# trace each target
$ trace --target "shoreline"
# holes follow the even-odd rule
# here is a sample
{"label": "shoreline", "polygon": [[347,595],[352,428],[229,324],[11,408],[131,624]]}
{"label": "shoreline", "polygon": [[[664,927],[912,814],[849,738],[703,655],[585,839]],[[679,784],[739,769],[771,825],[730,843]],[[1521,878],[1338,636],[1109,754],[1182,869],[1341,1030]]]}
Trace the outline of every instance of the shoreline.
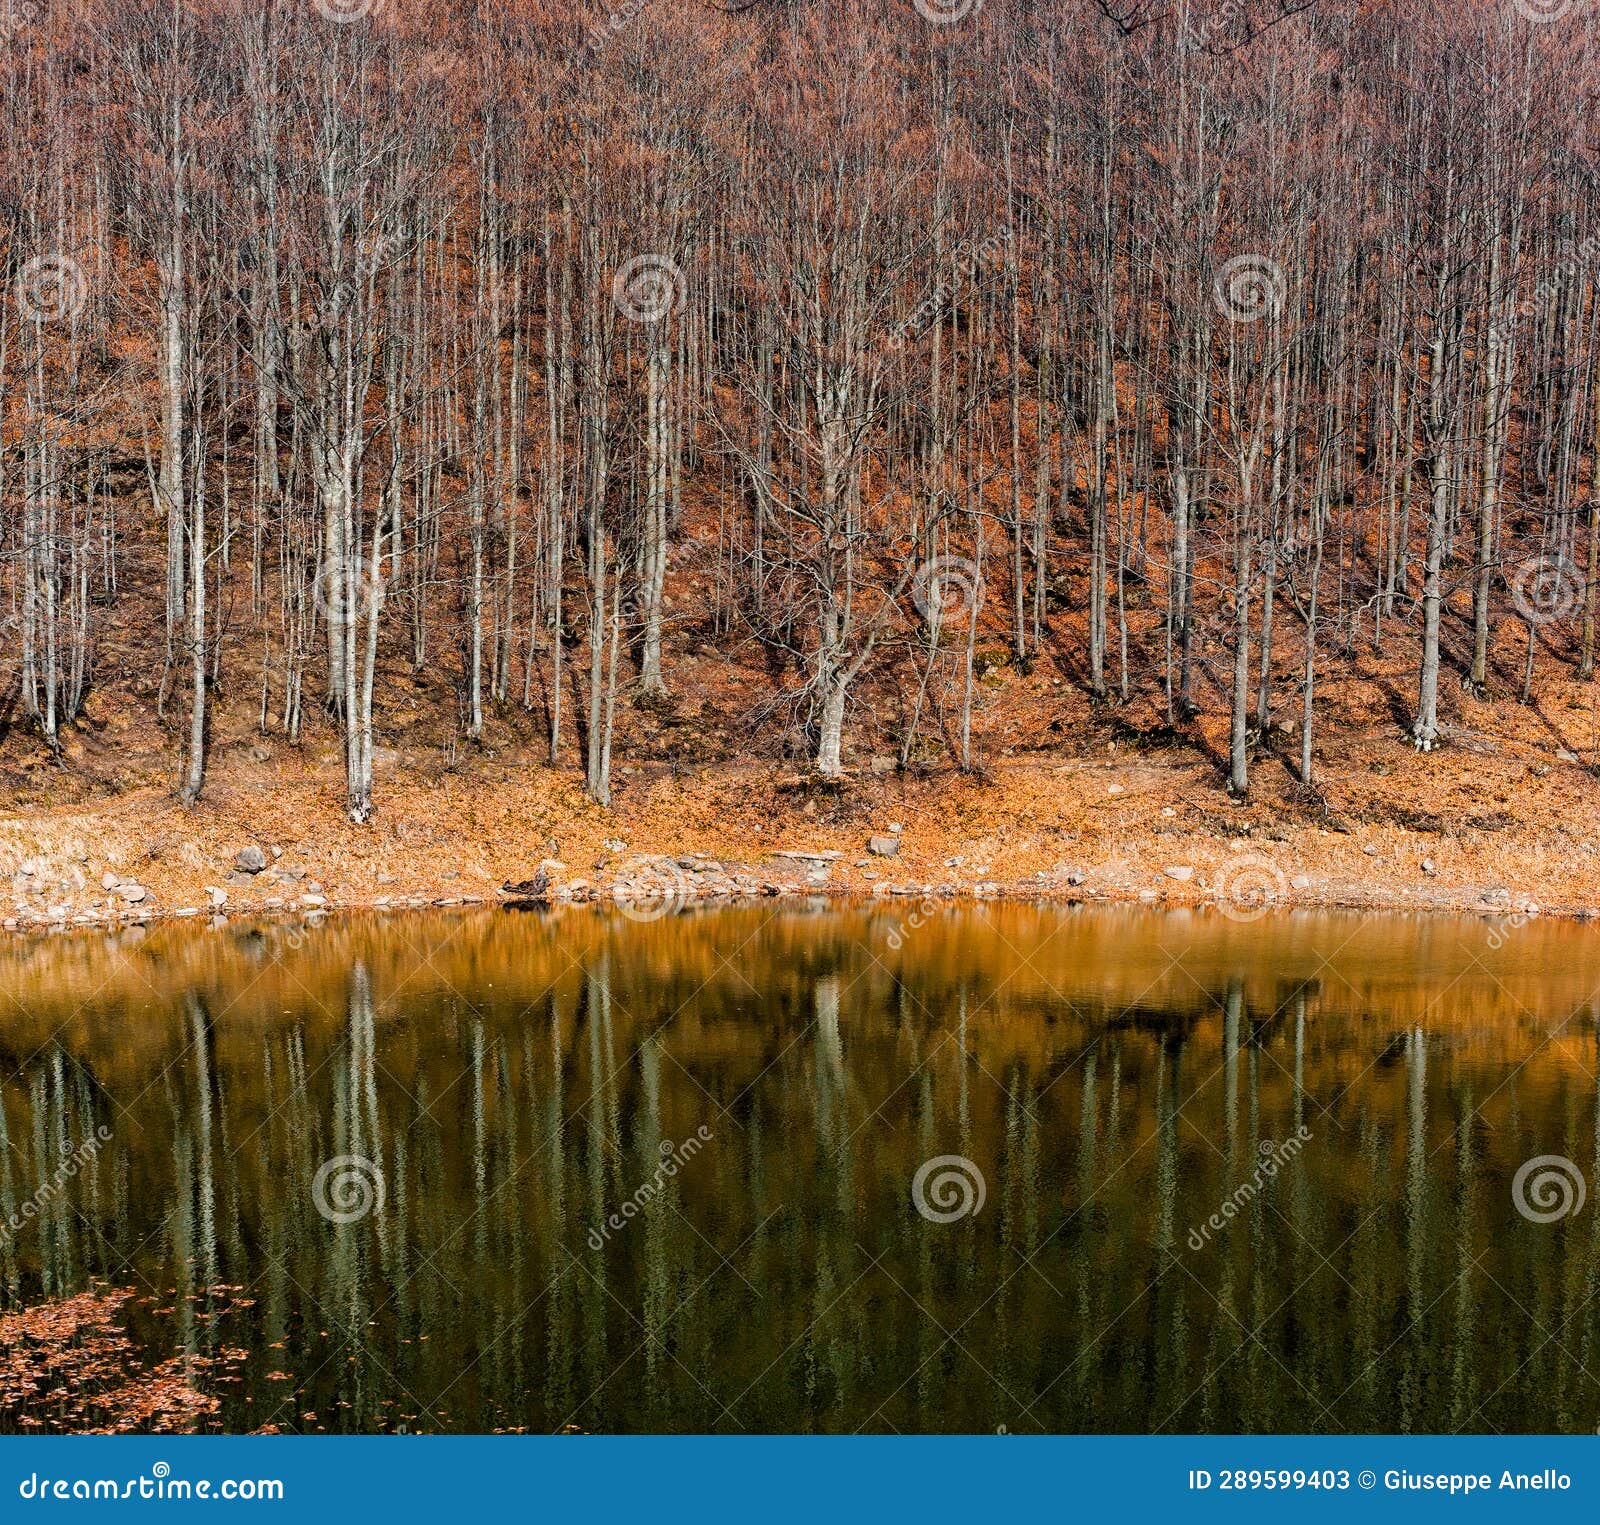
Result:
{"label": "shoreline", "polygon": [[145,904],[17,912],[0,920],[0,930],[20,937],[75,931],[103,931],[186,921],[223,926],[233,919],[322,920],[334,914],[382,915],[447,910],[552,910],[569,907],[611,908],[643,922],[690,910],[757,905],[765,901],[820,902],[836,907],[960,905],[1006,902],[1049,907],[1122,907],[1161,911],[1207,911],[1242,923],[1298,911],[1465,917],[1516,925],[1535,919],[1582,922],[1600,918],[1600,905],[1540,902],[1530,898],[1489,898],[1471,889],[1429,885],[1414,892],[1311,886],[1279,893],[1233,895],[1222,885],[1174,880],[1162,887],[1102,886],[1035,880],[922,883],[882,879],[869,887],[797,880],[762,873],[753,864],[705,876],[659,872],[650,880],[626,879],[556,884],[543,899],[504,894],[412,894],[330,898],[325,894],[213,902],[202,896],[187,904]]}
{"label": "shoreline", "polygon": [[1578,834],[1594,814],[1594,781],[1584,768],[1566,767],[1540,778],[1537,791],[1492,776],[1475,756],[1469,785],[1454,793],[1457,814],[1423,815],[1401,771],[1376,779],[1358,768],[1310,808],[1287,788],[1236,805],[1219,796],[1207,764],[1190,757],[1115,755],[1053,754],[1011,760],[989,777],[862,776],[827,791],[759,764],[630,779],[609,812],[587,800],[570,777],[547,769],[390,778],[382,815],[358,828],[342,818],[336,777],[225,778],[191,811],[155,788],[85,805],[23,811],[0,822],[0,926],[18,933],[224,916],[479,907],[507,902],[500,886],[547,875],[551,903],[704,903],[808,897],[870,902],[1014,900],[1202,908],[1248,920],[1268,910],[1430,911],[1510,920],[1538,916],[1580,920],[1600,915],[1600,839]]}

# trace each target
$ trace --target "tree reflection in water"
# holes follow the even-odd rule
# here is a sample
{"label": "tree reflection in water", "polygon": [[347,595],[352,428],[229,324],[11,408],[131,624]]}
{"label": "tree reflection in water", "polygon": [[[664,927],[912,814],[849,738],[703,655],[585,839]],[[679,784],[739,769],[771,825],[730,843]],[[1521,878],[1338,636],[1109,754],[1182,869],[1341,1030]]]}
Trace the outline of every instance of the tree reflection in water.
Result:
{"label": "tree reflection in water", "polygon": [[[726,909],[643,923],[593,910],[330,921],[307,932],[269,923],[4,944],[0,965],[0,1260],[7,1371],[0,1424],[73,1429],[116,1422],[105,1410],[47,1401],[62,1356],[14,1321],[58,1329],[82,1314],[85,1349],[112,1348],[120,1382],[170,1382],[192,1397],[140,1412],[153,1428],[791,1430],[1589,1430],[1600,1411],[1595,1210],[1538,1222],[1516,1208],[1511,1183],[1527,1159],[1558,1155],[1595,1184],[1596,1016],[1588,981],[1600,933],[1535,922],[1492,948],[1479,921],[1300,915],[1245,924],[1194,914],[987,905],[936,910],[909,934],[884,910]],[[929,1202],[912,1190],[922,1166],[958,1161],[967,1192]],[[105,1129],[110,1136],[64,1179],[60,1163]]]}

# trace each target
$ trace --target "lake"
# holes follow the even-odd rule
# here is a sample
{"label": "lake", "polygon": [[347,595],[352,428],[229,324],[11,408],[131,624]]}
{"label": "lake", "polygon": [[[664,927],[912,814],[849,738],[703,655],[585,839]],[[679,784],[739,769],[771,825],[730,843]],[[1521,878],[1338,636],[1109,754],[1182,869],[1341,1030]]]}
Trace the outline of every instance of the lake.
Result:
{"label": "lake", "polygon": [[1586,1199],[1595,1184],[1600,930],[1571,924],[1321,913],[1233,921],[1215,912],[888,902],[858,909],[769,902],[660,916],[590,908],[188,925],[0,942],[0,1429],[176,1424],[193,1389],[192,1423],[234,1431],[1593,1431],[1600,1420],[1600,1208]]}

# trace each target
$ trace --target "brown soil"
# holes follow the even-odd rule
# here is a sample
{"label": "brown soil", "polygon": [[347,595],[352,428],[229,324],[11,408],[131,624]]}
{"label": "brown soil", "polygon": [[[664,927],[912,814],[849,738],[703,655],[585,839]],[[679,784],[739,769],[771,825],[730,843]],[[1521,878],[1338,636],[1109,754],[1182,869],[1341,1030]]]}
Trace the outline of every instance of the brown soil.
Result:
{"label": "brown soil", "polygon": [[[619,881],[644,893],[965,893],[1197,902],[1266,896],[1286,904],[1479,909],[1497,914],[1584,913],[1600,905],[1600,851],[1589,823],[1597,786],[1587,767],[1519,737],[1466,736],[1466,746],[1418,758],[1395,725],[1342,736],[1314,796],[1293,783],[1285,752],[1259,755],[1252,801],[1236,806],[1219,789],[1216,766],[1192,746],[1144,749],[1134,739],[1087,739],[1080,749],[998,757],[983,775],[863,773],[832,789],[768,763],[627,766],[609,812],[585,799],[574,777],[511,754],[428,771],[393,761],[379,772],[380,816],[362,828],[343,819],[337,763],[231,756],[215,768],[201,807],[184,811],[163,788],[142,787],[114,799],[28,809],[0,822],[0,847],[11,884],[8,926],[207,909],[209,885],[225,891],[227,912],[494,900],[503,881],[527,879],[544,860],[557,893],[607,894]],[[252,842],[267,850],[269,870],[253,877],[231,872],[235,854]],[[106,873],[147,891],[137,907],[101,887]],[[895,856],[873,855],[867,840],[899,831]],[[683,870],[650,861],[660,854],[684,862]],[[812,861],[779,853],[838,854]]]}
{"label": "brown soil", "polygon": [[[1594,685],[1574,680],[1575,619],[1539,629],[1532,703],[1518,703],[1529,628],[1509,613],[1498,622],[1490,696],[1469,696],[1455,676],[1470,642],[1465,591],[1448,611],[1441,699],[1446,745],[1420,757],[1406,735],[1418,656],[1413,633],[1391,619],[1375,655],[1368,620],[1346,646],[1325,628],[1317,678],[1316,789],[1297,784],[1301,626],[1284,616],[1274,660],[1274,726],[1253,760],[1251,801],[1237,806],[1224,793],[1228,654],[1208,628],[1200,646],[1199,719],[1174,731],[1164,723],[1158,611],[1134,610],[1130,700],[1094,704],[1083,690],[1080,578],[1072,560],[1045,650],[1025,668],[1007,654],[1000,594],[985,607],[974,718],[976,774],[952,768],[960,691],[953,661],[933,682],[910,772],[894,768],[905,695],[917,688],[910,648],[891,648],[859,684],[847,731],[849,778],[825,787],[799,766],[792,719],[770,708],[774,680],[748,643],[719,650],[702,643],[704,593],[692,543],[676,552],[668,702],[619,705],[613,806],[605,811],[584,797],[574,724],[558,770],[546,764],[544,692],[536,675],[530,710],[514,702],[493,711],[481,745],[460,740],[455,653],[417,674],[390,651],[378,684],[377,818],[360,828],[343,818],[339,733],[326,715],[312,714],[299,747],[260,727],[249,636],[229,636],[212,712],[208,782],[199,806],[186,811],[172,798],[187,699],[179,684],[158,724],[159,620],[118,611],[103,629],[88,706],[57,758],[6,711],[0,729],[0,919],[13,928],[209,909],[216,886],[230,912],[494,900],[503,881],[528,879],[546,859],[553,888],[579,899],[623,884],[670,893],[1001,894],[1193,903],[1261,894],[1287,904],[1483,910],[1493,914],[1586,914],[1600,906]],[[567,716],[583,715],[581,642],[567,662]],[[229,877],[235,855],[252,842],[268,852],[268,872]],[[867,840],[899,826],[897,856],[872,855]],[[659,856],[704,860],[690,869],[638,861]],[[145,890],[136,906],[105,877]],[[779,853],[836,853],[810,862]]]}

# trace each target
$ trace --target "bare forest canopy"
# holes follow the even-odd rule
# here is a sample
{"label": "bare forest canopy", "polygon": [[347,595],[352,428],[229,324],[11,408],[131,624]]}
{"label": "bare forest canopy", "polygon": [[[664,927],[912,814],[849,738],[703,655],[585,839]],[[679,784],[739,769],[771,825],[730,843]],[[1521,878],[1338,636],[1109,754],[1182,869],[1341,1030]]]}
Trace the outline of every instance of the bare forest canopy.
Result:
{"label": "bare forest canopy", "polygon": [[1528,685],[1541,626],[1582,678],[1593,672],[1600,416],[1600,204],[1595,185],[1600,6],[1559,0],[623,0],[616,9],[553,0],[0,0],[0,657],[8,706],[54,748],[93,692],[108,630],[149,629],[148,703],[182,733],[181,795],[201,797],[216,694],[259,695],[259,725],[297,741],[308,719],[338,727],[352,819],[373,811],[374,715],[409,669],[448,671],[466,739],[498,711],[537,713],[553,766],[580,759],[591,796],[609,801],[618,704],[667,703],[692,616],[695,650],[759,652],[748,734],[789,737],[825,778],[841,775],[862,690],[896,684],[904,763],[935,702],[961,716],[949,749],[970,768],[975,646],[999,638],[1022,664],[1063,640],[1096,700],[1152,696],[1170,726],[1194,718],[1199,643],[1229,652],[1230,788],[1247,790],[1253,735],[1273,703],[1271,651],[1291,647],[1305,782],[1311,782],[1317,675],[1331,652],[1400,641],[1416,652],[1413,735],[1423,751],[1439,739],[1440,623],[1458,610],[1472,631],[1459,681],[1485,695],[1495,630],[1526,627]]}

